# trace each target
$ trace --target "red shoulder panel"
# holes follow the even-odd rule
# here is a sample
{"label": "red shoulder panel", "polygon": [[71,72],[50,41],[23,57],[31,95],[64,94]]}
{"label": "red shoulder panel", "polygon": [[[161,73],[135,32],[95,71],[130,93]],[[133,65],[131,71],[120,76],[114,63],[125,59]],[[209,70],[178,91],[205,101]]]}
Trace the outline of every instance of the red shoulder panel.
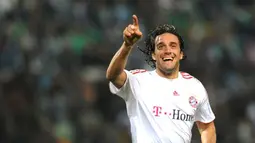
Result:
{"label": "red shoulder panel", "polygon": [[137,69],[133,70],[131,70],[129,71],[133,74],[143,73],[147,71],[148,70],[142,69]]}
{"label": "red shoulder panel", "polygon": [[192,79],[194,77],[188,73],[184,72],[180,72],[183,78],[186,79]]}

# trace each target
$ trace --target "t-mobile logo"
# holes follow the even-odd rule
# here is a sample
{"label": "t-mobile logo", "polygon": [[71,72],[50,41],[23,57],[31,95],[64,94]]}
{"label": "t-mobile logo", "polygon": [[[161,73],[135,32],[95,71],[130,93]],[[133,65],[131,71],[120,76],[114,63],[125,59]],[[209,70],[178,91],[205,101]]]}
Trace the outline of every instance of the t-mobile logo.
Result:
{"label": "t-mobile logo", "polygon": [[163,113],[163,108],[160,106],[153,106],[153,112],[154,116],[159,117],[162,115],[168,116],[172,116],[172,119],[177,120],[187,121],[191,121],[195,118],[194,117],[193,115],[186,114],[182,112],[180,111],[182,110],[173,109],[172,112],[168,112],[164,111]]}
{"label": "t-mobile logo", "polygon": [[159,117],[159,114],[163,113],[161,112],[162,108],[163,107],[157,106],[153,106],[153,112],[155,116]]}

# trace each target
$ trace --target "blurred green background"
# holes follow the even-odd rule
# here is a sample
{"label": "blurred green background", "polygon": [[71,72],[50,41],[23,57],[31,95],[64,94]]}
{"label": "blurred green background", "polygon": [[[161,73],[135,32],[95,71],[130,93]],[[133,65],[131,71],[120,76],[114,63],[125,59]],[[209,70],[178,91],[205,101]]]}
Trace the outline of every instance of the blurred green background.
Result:
{"label": "blurred green background", "polygon": [[[174,24],[185,40],[185,52],[188,57],[186,61],[182,62],[182,69],[196,77],[203,83],[208,91],[212,107],[216,115],[216,124],[218,143],[254,143],[255,119],[255,0],[0,0],[0,143],[130,143],[129,123],[126,113],[124,101],[118,97],[111,94],[108,88],[108,82],[105,78],[105,71],[112,57],[122,43],[122,32],[126,26],[132,22],[132,14],[138,14],[141,30],[145,37],[149,31],[159,24],[166,23]],[[138,49],[134,49],[129,59],[127,69],[143,68],[151,70],[144,60],[144,56]],[[195,126],[192,143],[200,143],[199,135]],[[139,47],[144,47],[143,39],[138,43]]]}

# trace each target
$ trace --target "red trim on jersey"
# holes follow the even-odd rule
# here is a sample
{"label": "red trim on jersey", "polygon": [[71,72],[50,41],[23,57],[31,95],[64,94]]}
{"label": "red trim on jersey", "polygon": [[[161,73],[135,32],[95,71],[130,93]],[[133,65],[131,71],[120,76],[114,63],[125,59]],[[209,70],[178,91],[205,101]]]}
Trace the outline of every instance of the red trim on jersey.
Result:
{"label": "red trim on jersey", "polygon": [[137,69],[133,70],[130,70],[130,71],[132,74],[143,73],[147,71],[148,70],[142,69]]}
{"label": "red trim on jersey", "polygon": [[192,76],[188,73],[184,72],[180,72],[183,78],[186,79],[192,79],[194,77]]}

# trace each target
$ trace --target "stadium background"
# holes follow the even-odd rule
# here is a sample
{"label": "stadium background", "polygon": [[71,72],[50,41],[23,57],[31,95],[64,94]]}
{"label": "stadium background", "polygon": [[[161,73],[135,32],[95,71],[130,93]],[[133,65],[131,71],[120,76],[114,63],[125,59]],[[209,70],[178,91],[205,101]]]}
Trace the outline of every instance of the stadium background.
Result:
{"label": "stadium background", "polygon": [[[216,123],[218,143],[254,143],[255,111],[255,71],[255,4],[253,0],[0,0],[0,143],[130,143],[128,128],[128,119],[126,115],[124,101],[117,97],[110,94],[105,76],[106,69],[111,58],[122,43],[122,31],[132,20],[132,14],[136,14],[139,18],[141,29],[144,35],[157,24],[164,23],[173,23],[185,39],[186,52],[188,59],[182,63],[182,70],[190,73],[202,81],[209,93],[211,104],[216,115]],[[128,62],[128,69],[142,68],[150,69],[144,61],[144,56],[135,48]],[[192,143],[199,143],[199,135],[195,127]],[[138,44],[140,48],[144,46],[142,39]]]}

